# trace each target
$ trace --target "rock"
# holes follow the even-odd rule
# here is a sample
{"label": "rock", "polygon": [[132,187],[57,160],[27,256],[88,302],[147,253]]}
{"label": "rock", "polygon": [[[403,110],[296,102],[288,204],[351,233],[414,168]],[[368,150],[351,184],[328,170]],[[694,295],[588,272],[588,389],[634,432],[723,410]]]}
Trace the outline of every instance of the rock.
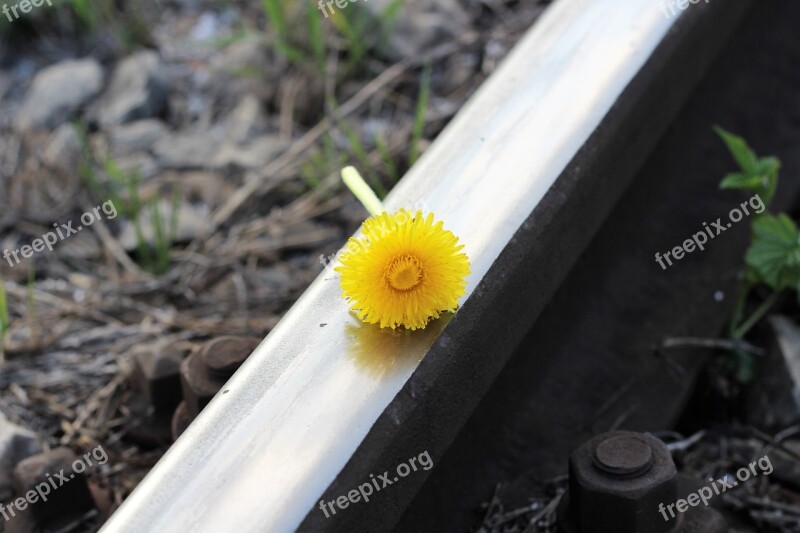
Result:
{"label": "rock", "polygon": [[747,404],[746,409],[748,422],[765,430],[784,428],[800,421],[800,327],[785,316],[772,316],[769,320],[771,339],[769,350],[765,358],[759,359],[756,379],[747,392]]}
{"label": "rock", "polygon": [[128,57],[121,61],[114,70],[109,87],[103,94],[97,105],[97,117],[100,124],[106,127],[136,120],[155,117],[163,108],[167,100],[169,89],[159,54],[152,51],[143,51]]}
{"label": "rock", "polygon": [[138,152],[119,156],[115,161],[121,171],[126,174],[138,174],[139,180],[146,180],[156,175],[160,169],[159,165],[155,158],[146,152]]}
{"label": "rock", "polygon": [[102,250],[101,244],[93,232],[81,232],[70,236],[68,245],[61,245],[57,244],[54,246],[58,254],[68,257],[83,259],[95,259],[101,256]]}
{"label": "rock", "polygon": [[248,169],[259,168],[264,166],[287,148],[287,144],[282,141],[275,135],[264,135],[240,145],[225,143],[219,150],[214,159],[214,165],[218,168],[232,167],[242,169]]}
{"label": "rock", "polygon": [[216,101],[221,102],[225,105],[233,106],[241,99],[248,95],[255,95],[261,102],[270,102],[274,98],[281,72],[279,68],[270,57],[267,47],[263,41],[258,39],[245,39],[236,42],[219,51],[211,60],[211,74],[212,92]]}
{"label": "rock", "polygon": [[236,144],[244,143],[255,137],[264,133],[267,131],[267,120],[260,101],[252,95],[247,95],[234,109],[227,117],[225,121],[226,140]]}
{"label": "rock", "polygon": [[[40,493],[44,495],[45,501],[37,493],[36,500],[30,506],[31,513],[38,524],[43,524],[52,518],[67,515],[81,515],[95,506],[94,505],[83,470],[79,471],[74,467],[81,463],[81,469],[89,469],[84,459],[77,457],[69,448],[57,448],[28,458],[18,464],[14,471],[14,480],[17,495],[25,495],[39,487]],[[53,488],[52,483],[57,484],[57,488]]]}
{"label": "rock", "polygon": [[110,135],[111,143],[115,153],[127,154],[135,152],[151,150],[152,146],[168,134],[167,128],[161,121],[154,119],[146,119],[118,126],[112,130]]}
{"label": "rock", "polygon": [[50,137],[42,158],[46,164],[68,175],[74,175],[78,173],[80,166],[82,155],[82,146],[80,138],[74,127],[70,124],[62,124]]}
{"label": "rock", "polygon": [[472,53],[452,54],[445,62],[445,71],[442,77],[442,94],[449,94],[463,87],[468,86],[468,83],[480,69],[480,59],[478,54]]}
{"label": "rock", "polygon": [[161,174],[169,178],[164,180],[178,186],[184,195],[184,198],[191,202],[197,202],[205,204],[213,208],[218,205],[225,199],[235,192],[236,188],[232,182],[226,180],[218,173],[207,171],[183,171],[185,172],[163,173]]}
{"label": "rock", "polygon": [[212,11],[207,11],[202,14],[191,32],[191,37],[193,41],[207,41],[218,36],[222,26],[219,15]]}
{"label": "rock", "polygon": [[222,169],[233,167],[237,169],[249,169],[262,167],[287,148],[287,144],[276,135],[265,134],[268,128],[267,120],[259,100],[251,95],[247,95],[222,122],[222,128],[225,132],[224,142],[217,152],[213,162],[214,167]]}
{"label": "rock", "polygon": [[165,168],[180,169],[194,169],[211,168],[216,165],[216,158],[219,151],[221,140],[211,132],[207,132],[171,134],[156,144],[154,152],[160,165]]}
{"label": "rock", "polygon": [[791,451],[792,455],[785,452],[780,449],[774,449],[768,453],[769,460],[772,465],[774,470],[771,477],[774,481],[781,484],[794,491],[800,491],[800,463],[793,457],[800,452],[800,442],[793,440],[789,440],[782,443],[782,447]]}
{"label": "rock", "polygon": [[[178,212],[177,227],[172,242],[187,242],[206,232],[209,224],[210,214],[207,206],[191,204],[187,202],[183,202],[177,205]],[[152,245],[156,242],[156,228],[152,209],[147,205],[139,211],[138,220],[144,240]],[[127,219],[122,221],[122,228],[118,239],[124,250],[131,251],[137,248],[138,241],[135,226]],[[173,209],[172,202],[163,199],[158,202],[158,211],[160,215],[162,231],[168,232],[173,215]]]}
{"label": "rock", "polygon": [[[394,31],[391,36],[389,53],[396,59],[417,56],[439,43],[451,40],[458,37],[469,27],[470,19],[466,12],[456,0],[408,0],[397,14]],[[372,0],[363,4],[376,16],[383,13],[393,0]]]}
{"label": "rock", "polygon": [[41,70],[34,79],[16,119],[17,130],[26,131],[34,129],[55,128],[76,115],[80,108],[98,93],[102,87],[103,79],[103,71],[100,65],[92,59],[65,61]]}
{"label": "rock", "polygon": [[20,461],[41,452],[42,448],[39,438],[34,432],[10,422],[0,412],[0,501],[9,501],[13,491],[13,487],[11,482],[13,469]]}

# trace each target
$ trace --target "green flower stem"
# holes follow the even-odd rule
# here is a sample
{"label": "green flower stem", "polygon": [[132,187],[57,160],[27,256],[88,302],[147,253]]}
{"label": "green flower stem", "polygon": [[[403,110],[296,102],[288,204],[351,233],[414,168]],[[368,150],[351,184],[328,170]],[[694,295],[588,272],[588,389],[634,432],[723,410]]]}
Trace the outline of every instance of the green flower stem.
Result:
{"label": "green flower stem", "polygon": [[741,322],[744,312],[748,296],[752,288],[752,284],[744,278],[740,285],[732,318],[730,324],[729,334],[733,339],[735,333],[737,324]]}
{"label": "green flower stem", "polygon": [[371,215],[375,216],[381,214],[384,210],[381,202],[373,191],[354,167],[349,166],[344,168],[341,172],[344,183],[364,206]]}
{"label": "green flower stem", "polygon": [[759,307],[750,317],[750,318],[733,331],[733,338],[740,341],[744,336],[754,325],[760,321],[776,302],[781,295],[781,291],[774,291]]}

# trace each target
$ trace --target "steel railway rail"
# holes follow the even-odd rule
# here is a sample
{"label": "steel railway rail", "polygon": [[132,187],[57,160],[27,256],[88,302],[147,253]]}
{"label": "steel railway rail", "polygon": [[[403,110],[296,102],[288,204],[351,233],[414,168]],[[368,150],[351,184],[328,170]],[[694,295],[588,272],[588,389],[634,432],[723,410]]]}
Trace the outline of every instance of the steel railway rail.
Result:
{"label": "steel railway rail", "polygon": [[557,0],[386,199],[389,211],[423,201],[464,243],[473,266],[462,308],[449,320],[440,320],[425,330],[407,335],[392,335],[359,325],[341,298],[337,274],[324,271],[224,388],[105,525],[105,532],[353,530],[390,530],[428,476],[423,469],[393,484],[368,503],[357,504],[328,519],[318,507],[321,500],[329,501],[426,450],[436,463],[614,205],[709,62],[749,6],[750,1],[701,3],[668,18],[654,0]]}

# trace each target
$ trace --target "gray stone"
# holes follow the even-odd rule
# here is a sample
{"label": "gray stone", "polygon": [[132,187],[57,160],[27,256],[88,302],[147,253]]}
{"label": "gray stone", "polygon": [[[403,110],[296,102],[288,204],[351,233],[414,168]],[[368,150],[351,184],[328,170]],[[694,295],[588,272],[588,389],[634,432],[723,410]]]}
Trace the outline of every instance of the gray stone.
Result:
{"label": "gray stone", "polygon": [[270,58],[268,48],[262,40],[254,39],[245,39],[232,44],[221,50],[211,58],[210,67],[212,92],[216,99],[228,105],[236,105],[237,101],[247,95],[254,95],[264,102],[273,100],[282,70]]}
{"label": "gray stone", "polygon": [[179,182],[185,198],[190,201],[196,201],[214,207],[226,198],[235,192],[236,188],[234,184],[226,180],[220,173],[202,170],[195,170],[171,173],[173,172],[163,174],[168,179],[175,182]]}
{"label": "gray stone", "polygon": [[216,158],[221,142],[210,132],[199,132],[197,133],[184,133],[170,134],[155,145],[154,152],[160,165],[165,168],[182,169],[191,169],[212,168],[217,166]]}
{"label": "gray stone", "polygon": [[146,119],[118,126],[111,131],[111,143],[115,153],[129,153],[148,150],[152,148],[154,144],[168,134],[167,128],[161,121],[154,119]]}
{"label": "gray stone", "polygon": [[[390,54],[397,58],[417,56],[428,50],[436,44],[457,37],[467,29],[470,23],[469,16],[456,0],[408,0],[397,14],[394,31],[390,40]],[[378,17],[391,4],[393,0],[371,0],[363,5]]]}
{"label": "gray stone", "polygon": [[247,276],[247,279],[259,286],[266,287],[278,294],[282,294],[298,288],[298,279],[283,263],[276,266],[257,270],[257,271]]}
{"label": "gray stone", "polygon": [[268,51],[266,46],[261,40],[253,39],[244,39],[236,42],[225,48],[211,60],[212,72],[217,75],[228,74],[233,74],[242,69],[251,68],[263,68],[263,66],[268,60]]}
{"label": "gray stone", "polygon": [[102,89],[103,71],[100,65],[93,59],[65,61],[44,69],[37,74],[16,117],[16,126],[18,130],[23,131],[56,127],[75,116],[82,107]]}
{"label": "gray stone", "polygon": [[56,252],[65,257],[69,257],[81,259],[95,259],[101,256],[102,251],[101,244],[93,232],[82,232],[70,236],[69,243],[65,245],[55,245]]}
{"label": "gray stone", "polygon": [[74,127],[70,124],[62,124],[50,137],[43,155],[43,160],[47,165],[68,175],[74,175],[78,173],[82,155],[82,147],[80,138]]}
{"label": "gray stone", "polygon": [[769,318],[771,341],[767,356],[759,361],[756,379],[748,391],[746,411],[749,423],[761,428],[768,429],[784,428],[800,420],[800,327],[791,320],[783,316],[776,315]]}
{"label": "gray stone", "polygon": [[10,422],[0,412],[0,501],[8,501],[13,491],[12,474],[15,466],[24,459],[42,452],[42,448],[39,438],[34,432]]}
{"label": "gray stone", "polygon": [[154,176],[159,172],[160,168],[155,158],[146,152],[138,152],[125,155],[121,155],[115,160],[121,171],[126,174],[137,174],[141,180],[146,180]]}
{"label": "gray stone", "polygon": [[267,131],[267,120],[260,101],[252,95],[247,95],[231,112],[225,120],[226,139],[233,143],[243,143]]}
{"label": "gray stone", "polygon": [[468,85],[469,81],[480,69],[480,59],[477,53],[462,53],[450,56],[445,63],[445,72],[442,78],[442,94],[448,94]]}
{"label": "gray stone", "polygon": [[248,169],[259,168],[265,165],[285,149],[288,146],[275,135],[264,135],[242,145],[235,145],[231,143],[227,143],[222,146],[216,156],[213,162],[214,166],[220,168],[232,167],[237,168]]}
{"label": "gray stone", "polygon": [[128,57],[121,61],[115,69],[109,86],[102,96],[97,111],[99,123],[103,126],[110,126],[135,120],[155,117],[163,109],[166,102],[169,89],[159,54],[152,51],[143,51]]}

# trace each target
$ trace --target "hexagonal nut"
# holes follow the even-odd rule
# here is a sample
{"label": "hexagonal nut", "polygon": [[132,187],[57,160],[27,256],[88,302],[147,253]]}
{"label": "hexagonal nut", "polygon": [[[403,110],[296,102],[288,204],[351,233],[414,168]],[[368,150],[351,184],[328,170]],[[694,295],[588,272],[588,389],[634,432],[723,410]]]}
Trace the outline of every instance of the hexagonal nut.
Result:
{"label": "hexagonal nut", "polygon": [[188,411],[186,402],[181,402],[175,412],[173,416],[171,427],[172,433],[173,441],[177,440],[180,435],[186,430],[193,420]]}
{"label": "hexagonal nut", "polygon": [[180,376],[184,400],[188,416],[193,419],[198,415],[213,398],[225,383],[225,379],[220,379],[210,376],[200,354],[202,353],[195,351],[181,363]]}
{"label": "hexagonal nut", "polygon": [[570,457],[570,501],[571,513],[582,533],[635,533],[643,531],[650,533],[668,532],[677,526],[676,521],[665,521],[659,512],[659,504],[669,504],[677,499],[676,468],[666,445],[653,436],[627,431],[616,431],[597,436],[576,449]]}
{"label": "hexagonal nut", "polygon": [[186,343],[168,342],[159,342],[139,347],[133,351],[133,357],[135,364],[135,378],[140,387],[146,394],[156,413],[172,413],[182,399],[179,373],[181,363],[190,350]]}
{"label": "hexagonal nut", "polygon": [[[35,521],[40,524],[59,516],[79,516],[95,506],[84,472],[86,465],[85,461],[80,462],[82,470],[76,470],[79,459],[72,450],[65,448],[57,448],[46,452],[29,457],[18,464],[15,468],[13,476],[17,495],[25,495],[30,505],[26,505]],[[35,491],[36,499],[28,495],[31,491]],[[17,509],[22,507],[17,503]]]}

